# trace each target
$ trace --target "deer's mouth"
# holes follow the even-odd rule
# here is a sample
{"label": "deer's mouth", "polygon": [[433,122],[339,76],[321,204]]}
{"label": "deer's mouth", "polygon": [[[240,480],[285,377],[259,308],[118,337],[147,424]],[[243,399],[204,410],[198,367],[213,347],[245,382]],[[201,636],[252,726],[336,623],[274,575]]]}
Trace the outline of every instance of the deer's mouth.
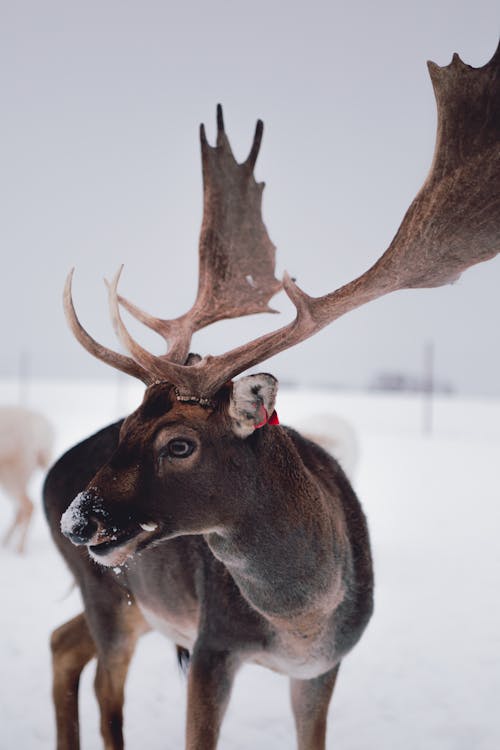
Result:
{"label": "deer's mouth", "polygon": [[91,556],[99,563],[106,566],[121,566],[134,555],[140,545],[145,546],[153,535],[157,528],[157,524],[153,523],[143,523],[121,530],[113,530],[112,534],[104,536],[101,531],[102,541],[93,540],[94,543],[88,545],[88,549]]}
{"label": "deer's mouth", "polygon": [[119,534],[113,534],[114,539],[89,546],[89,549],[92,553],[100,556],[105,555],[110,551],[119,547],[125,544],[139,534],[140,530],[135,529],[126,531]]}

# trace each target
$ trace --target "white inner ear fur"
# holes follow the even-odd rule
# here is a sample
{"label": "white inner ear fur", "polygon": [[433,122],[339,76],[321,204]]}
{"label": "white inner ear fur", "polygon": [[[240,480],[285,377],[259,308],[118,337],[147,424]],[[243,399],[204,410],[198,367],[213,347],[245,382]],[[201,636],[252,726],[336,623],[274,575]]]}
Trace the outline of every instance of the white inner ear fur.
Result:
{"label": "white inner ear fur", "polygon": [[233,423],[233,431],[238,437],[245,438],[252,434],[255,428],[266,420],[273,412],[278,388],[278,381],[272,375],[264,373],[246,376],[233,383],[233,387],[229,407],[229,413]]}

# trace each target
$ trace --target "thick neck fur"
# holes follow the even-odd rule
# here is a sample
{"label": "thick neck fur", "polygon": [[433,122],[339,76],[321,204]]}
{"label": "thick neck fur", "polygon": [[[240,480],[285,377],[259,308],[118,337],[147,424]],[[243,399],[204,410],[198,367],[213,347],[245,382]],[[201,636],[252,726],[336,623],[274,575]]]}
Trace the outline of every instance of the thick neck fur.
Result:
{"label": "thick neck fur", "polygon": [[336,465],[324,452],[285,428],[267,427],[252,437],[257,466],[264,467],[252,479],[253,489],[235,523],[229,524],[217,533],[207,534],[207,541],[214,555],[225,565],[248,602],[270,620],[299,619],[306,612],[324,613],[326,618],[340,602],[350,579],[351,559],[340,492],[335,480]]}

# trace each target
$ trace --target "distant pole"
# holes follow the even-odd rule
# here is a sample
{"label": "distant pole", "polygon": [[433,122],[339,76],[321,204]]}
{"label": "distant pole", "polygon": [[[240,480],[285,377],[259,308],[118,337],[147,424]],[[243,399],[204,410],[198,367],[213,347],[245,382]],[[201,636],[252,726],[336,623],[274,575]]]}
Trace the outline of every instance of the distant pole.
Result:
{"label": "distant pole", "polygon": [[24,350],[20,352],[18,362],[18,401],[20,405],[27,405],[28,401],[29,391],[30,367],[30,354]]}
{"label": "distant pole", "polygon": [[435,355],[434,348],[434,341],[428,340],[424,346],[424,365],[423,388],[423,434],[429,436],[433,433],[433,406],[435,385],[434,380]]}

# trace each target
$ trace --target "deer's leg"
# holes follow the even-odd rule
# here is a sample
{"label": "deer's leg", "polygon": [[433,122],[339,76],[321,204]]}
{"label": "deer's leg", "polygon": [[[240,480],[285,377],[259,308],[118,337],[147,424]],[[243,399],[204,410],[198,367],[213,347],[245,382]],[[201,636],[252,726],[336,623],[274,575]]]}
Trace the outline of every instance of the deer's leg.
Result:
{"label": "deer's leg", "polygon": [[54,631],[51,638],[51,644],[53,664],[53,698],[55,707],[57,734],[57,750],[78,750],[80,746],[79,741],[78,696],[78,689],[81,672],[87,663],[96,653],[96,648],[82,613]]}
{"label": "deer's leg", "polygon": [[13,520],[11,524],[5,533],[2,538],[2,545],[7,546],[12,536],[14,531],[18,525],[20,520],[20,509],[17,509]]}
{"label": "deer's leg", "polygon": [[21,514],[18,524],[19,528],[19,538],[17,548],[18,553],[23,554],[25,549],[26,538],[28,530],[32,517],[34,509],[33,501],[25,494],[22,497],[20,510]]}
{"label": "deer's leg", "polygon": [[98,659],[95,681],[95,690],[100,710],[100,726],[105,750],[120,750],[124,747],[123,736],[123,710],[125,681],[135,644],[128,644],[122,649]]}
{"label": "deer's leg", "polygon": [[291,679],[290,683],[292,707],[296,726],[298,745],[298,750],[324,750],[326,737],[327,712],[337,676],[339,664],[332,671],[310,680]]}
{"label": "deer's leg", "polygon": [[216,747],[221,723],[228,704],[235,673],[239,663],[235,656],[229,652],[222,652],[195,648],[191,658],[188,676],[188,694],[186,740],[186,750],[212,750]]}
{"label": "deer's leg", "polygon": [[97,646],[98,660],[95,681],[95,690],[100,710],[100,726],[105,750],[120,750],[124,747],[123,736],[123,717],[124,687],[129,665],[139,637],[148,629],[136,606],[125,601],[121,606],[117,616],[116,611],[112,617],[102,616],[108,613],[101,612],[98,624],[93,621],[93,631]]}
{"label": "deer's leg", "polygon": [[17,505],[17,510],[14,519],[3,537],[2,542],[4,546],[8,544],[16,529],[20,529],[20,536],[17,546],[17,550],[21,555],[24,551],[26,536],[34,508],[33,504],[29,497],[24,493],[14,495]]}

